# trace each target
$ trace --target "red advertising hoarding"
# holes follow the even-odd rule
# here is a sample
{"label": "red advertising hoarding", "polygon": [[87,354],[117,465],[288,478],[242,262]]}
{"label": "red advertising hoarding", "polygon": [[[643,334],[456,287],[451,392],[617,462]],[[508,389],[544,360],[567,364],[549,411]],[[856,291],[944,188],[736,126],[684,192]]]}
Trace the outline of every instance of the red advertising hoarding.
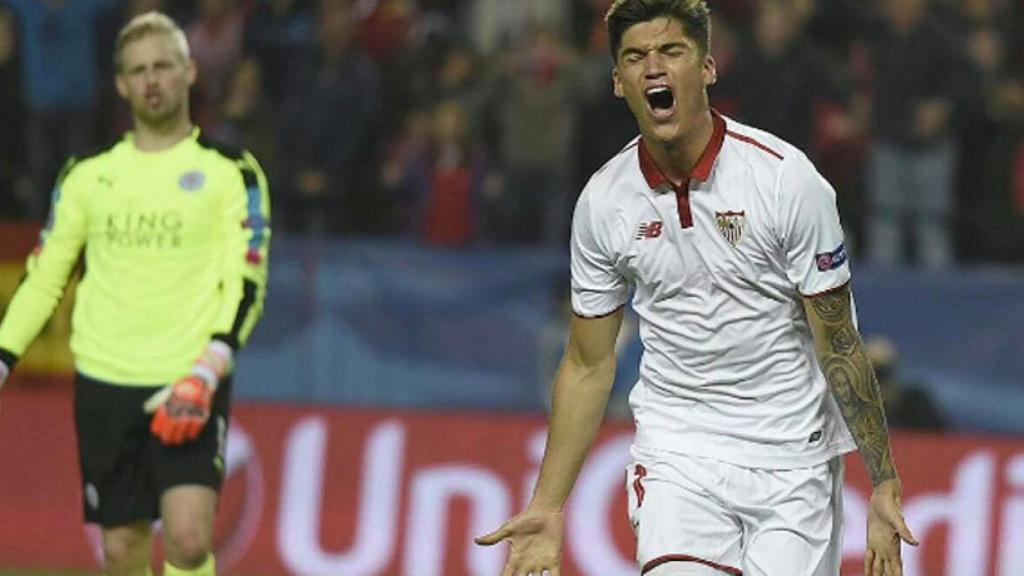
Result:
{"label": "red advertising hoarding", "polygon": [[[400,412],[243,403],[235,408],[228,453],[229,477],[218,520],[217,551],[220,573],[250,576],[286,575],[327,576],[389,575],[408,576],[499,575],[504,549],[474,547],[471,536],[489,531],[523,506],[532,488],[543,447],[544,418],[473,413]],[[1021,576],[1024,563],[1024,440],[896,434],[894,442],[904,482],[906,515],[923,546],[904,552],[907,576]],[[83,528],[69,396],[64,385],[51,391],[25,393],[25,386],[4,391],[0,415],[0,567],[98,570],[95,531]],[[565,573],[607,576],[634,574],[632,534],[625,515],[624,476],[631,430],[627,425],[607,425],[588,458],[566,513]],[[848,460],[844,576],[860,575],[868,481],[856,457]]]}

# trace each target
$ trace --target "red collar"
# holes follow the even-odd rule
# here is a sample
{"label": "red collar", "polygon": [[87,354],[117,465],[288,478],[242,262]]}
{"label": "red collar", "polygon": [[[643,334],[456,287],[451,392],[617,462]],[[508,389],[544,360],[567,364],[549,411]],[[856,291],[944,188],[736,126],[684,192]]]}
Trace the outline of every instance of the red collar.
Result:
{"label": "red collar", "polygon": [[[709,141],[693,169],[686,177],[702,181],[707,181],[715,161],[720,151],[725,137],[726,127],[725,121],[718,112],[712,109],[713,132]],[[657,165],[647,149],[641,136],[638,151],[640,168],[649,186],[653,189],[671,182]]]}

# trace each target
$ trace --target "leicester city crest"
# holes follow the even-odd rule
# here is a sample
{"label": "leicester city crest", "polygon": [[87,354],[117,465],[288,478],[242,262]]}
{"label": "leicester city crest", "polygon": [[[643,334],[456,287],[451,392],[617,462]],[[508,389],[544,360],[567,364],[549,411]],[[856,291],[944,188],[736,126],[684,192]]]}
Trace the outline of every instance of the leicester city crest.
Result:
{"label": "leicester city crest", "polygon": [[190,192],[195,192],[202,188],[205,183],[206,178],[204,173],[197,170],[193,170],[182,174],[179,179],[179,185],[181,189]]}
{"label": "leicester city crest", "polygon": [[741,239],[745,228],[745,211],[729,211],[721,212],[715,211],[715,217],[716,225],[723,236],[731,245],[735,247]]}

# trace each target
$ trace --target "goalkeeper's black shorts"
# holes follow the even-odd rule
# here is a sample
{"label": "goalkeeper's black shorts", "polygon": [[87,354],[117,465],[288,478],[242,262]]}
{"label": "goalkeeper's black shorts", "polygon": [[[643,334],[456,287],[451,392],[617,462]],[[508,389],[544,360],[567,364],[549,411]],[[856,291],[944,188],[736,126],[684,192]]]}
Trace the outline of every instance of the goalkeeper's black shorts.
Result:
{"label": "goalkeeper's black shorts", "polygon": [[158,388],[116,385],[94,379],[79,373],[75,379],[74,409],[83,492],[84,521],[107,527],[121,526],[159,517],[159,497],[168,488],[185,484],[200,484],[220,491],[226,465],[225,454],[231,390],[230,377],[221,382],[215,395],[209,420],[196,441],[177,446],[164,446],[149,430],[151,415],[144,413],[143,404]]}

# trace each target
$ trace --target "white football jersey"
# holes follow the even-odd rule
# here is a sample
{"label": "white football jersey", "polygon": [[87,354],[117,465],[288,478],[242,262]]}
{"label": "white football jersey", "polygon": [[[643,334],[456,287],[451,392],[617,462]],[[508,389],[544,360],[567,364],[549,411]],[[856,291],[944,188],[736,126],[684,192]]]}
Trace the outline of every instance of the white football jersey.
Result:
{"label": "white football jersey", "polygon": [[644,349],[639,378],[629,397],[637,429],[635,446],[712,458],[756,468],[789,468],[816,465],[856,448],[818,365],[801,298],[840,288],[851,279],[833,190],[801,151],[771,135],[713,113],[714,134],[688,181],[677,189],[661,174],[639,137],[594,174],[579,198],[574,215],[571,251],[573,312],[587,318],[610,314],[626,303],[632,289]]}

